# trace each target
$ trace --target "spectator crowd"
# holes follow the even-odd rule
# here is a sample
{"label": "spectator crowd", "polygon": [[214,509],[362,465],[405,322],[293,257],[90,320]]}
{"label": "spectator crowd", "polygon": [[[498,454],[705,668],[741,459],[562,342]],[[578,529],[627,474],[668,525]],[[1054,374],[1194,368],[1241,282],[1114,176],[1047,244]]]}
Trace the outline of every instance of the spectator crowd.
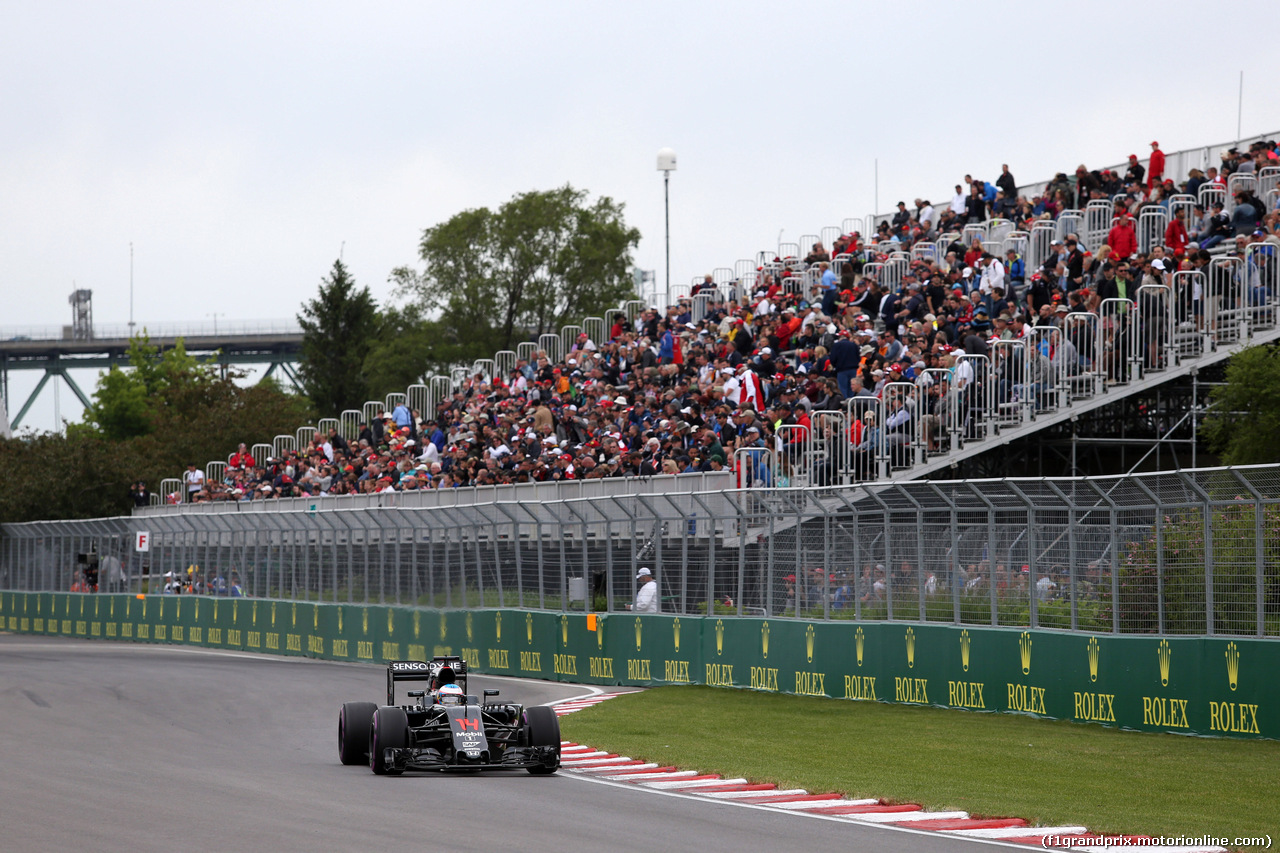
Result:
{"label": "spectator crowd", "polygon": [[[1071,359],[1067,372],[1084,367],[1100,348],[1066,331],[1107,335],[1108,349],[1125,331],[1117,326],[1069,322],[1070,314],[1099,314],[1105,300],[1136,300],[1143,285],[1167,285],[1178,325],[1204,328],[1208,295],[1176,285],[1176,272],[1208,269],[1216,256],[1240,257],[1250,305],[1275,296],[1275,252],[1280,243],[1280,212],[1249,190],[1235,194],[1230,208],[1174,206],[1162,243],[1140,253],[1134,222],[1152,204],[1170,210],[1170,198],[1212,184],[1228,185],[1231,176],[1280,165],[1274,142],[1226,152],[1219,168],[1193,169],[1181,182],[1164,174],[1164,157],[1154,141],[1148,169],[1133,155],[1124,174],[1078,167],[1073,174],[1059,173],[1040,194],[1020,195],[1007,165],[993,183],[967,175],[944,206],[919,198],[876,226],[875,235],[843,234],[829,247],[816,243],[804,258],[777,258],[761,266],[750,286],[718,287],[711,277],[664,310],[650,308],[633,318],[615,313],[604,341],[581,334],[558,361],[539,350],[501,376],[473,375],[430,411],[411,410],[404,402],[345,437],[335,428],[314,435],[307,446],[259,462],[242,443],[214,483],[190,465],[181,493],[194,502],[411,491],[502,484],[720,471],[733,466],[741,449],[778,450],[807,436],[817,411],[845,411],[850,398],[885,398],[887,385],[939,386],[943,376],[963,386],[967,355],[992,355],[995,342],[1035,336],[1043,326],[1065,330],[1054,352],[1031,351],[1017,381],[1001,383],[999,400],[1036,393],[1049,361]],[[1090,252],[1078,234],[1066,233],[1033,269],[1019,246],[995,253],[959,237],[965,226],[1004,220],[1020,231],[1105,199],[1115,214],[1104,244]],[[930,449],[937,449],[943,397],[925,392],[905,407],[901,398],[884,407],[885,422],[877,425],[872,407],[854,421],[847,437],[854,456],[905,432],[915,418],[923,422]],[[902,250],[910,266],[891,287],[876,278],[881,263]],[[913,254],[910,247],[923,240],[937,245],[935,252]]]}

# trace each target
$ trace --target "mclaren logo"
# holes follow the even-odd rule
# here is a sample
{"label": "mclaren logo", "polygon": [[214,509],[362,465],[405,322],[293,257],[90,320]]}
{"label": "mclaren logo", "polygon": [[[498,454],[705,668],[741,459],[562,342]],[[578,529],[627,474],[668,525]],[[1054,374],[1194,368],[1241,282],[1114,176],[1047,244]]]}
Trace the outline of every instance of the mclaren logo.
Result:
{"label": "mclaren logo", "polygon": [[813,625],[809,624],[806,629],[806,653],[808,662],[812,664],[813,658],[815,635],[815,630]]}
{"label": "mclaren logo", "polygon": [[527,641],[530,645],[533,640],[533,631],[534,621],[532,613],[530,612],[526,614],[526,631]]}
{"label": "mclaren logo", "polygon": [[642,622],[641,618],[637,616],[635,620],[635,640],[636,650],[639,651],[642,645]]}
{"label": "mclaren logo", "polygon": [[767,659],[769,647],[769,623],[766,621],[762,623],[761,631],[762,643],[762,653],[764,658]]}
{"label": "mclaren logo", "polygon": [[1162,686],[1167,686],[1169,681],[1171,652],[1171,648],[1167,640],[1161,640],[1157,650],[1159,665],[1160,677]]}
{"label": "mclaren logo", "polygon": [[568,642],[569,619],[567,615],[562,615],[561,620],[562,644],[567,646]]}
{"label": "mclaren logo", "polygon": [[1088,643],[1087,650],[1090,680],[1092,682],[1096,682],[1098,677],[1099,669],[1099,655],[1100,653],[1099,644],[1096,637],[1091,637]]}
{"label": "mclaren logo", "polygon": [[909,627],[906,631],[905,639],[906,645],[908,668],[914,668],[915,646],[915,637],[913,629]]}
{"label": "mclaren logo", "polygon": [[470,644],[473,639],[473,615],[471,612],[467,612],[465,616],[465,631],[468,643]]}
{"label": "mclaren logo", "polygon": [[971,639],[967,629],[963,629],[960,635],[960,639],[962,666],[963,671],[967,672],[969,668]]}
{"label": "mclaren logo", "polygon": [[717,620],[715,625],[716,645],[716,651],[718,656],[722,655],[723,651],[724,625],[722,620]]}
{"label": "mclaren logo", "polygon": [[673,620],[673,637],[674,649],[677,654],[680,650],[680,621],[678,617]]}
{"label": "mclaren logo", "polygon": [[859,667],[863,666],[865,636],[862,627],[857,627],[855,634],[856,662]]}
{"label": "mclaren logo", "polygon": [[1237,646],[1234,642],[1229,642],[1226,649],[1227,670],[1230,690],[1236,692],[1238,685],[1239,663],[1240,656]]}
{"label": "mclaren logo", "polygon": [[1030,633],[1024,630],[1019,637],[1019,645],[1021,670],[1024,675],[1029,674],[1031,666],[1031,655],[1033,642]]}

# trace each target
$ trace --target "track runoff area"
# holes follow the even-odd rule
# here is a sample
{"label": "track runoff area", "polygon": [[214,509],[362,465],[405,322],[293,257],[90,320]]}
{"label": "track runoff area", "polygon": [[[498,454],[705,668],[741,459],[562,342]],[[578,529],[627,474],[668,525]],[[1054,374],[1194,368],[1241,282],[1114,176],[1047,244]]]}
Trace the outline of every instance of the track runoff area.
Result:
{"label": "track runoff area", "polygon": [[[642,761],[570,741],[562,741],[562,769],[603,782],[636,786],[654,792],[701,797],[744,807],[778,810],[798,816],[876,825],[912,833],[930,833],[1019,847],[1089,851],[1109,851],[1122,848],[1137,848],[1164,853],[1223,853],[1230,849],[1270,849],[1272,838],[1171,837],[1097,834],[1080,825],[1031,826],[1022,818],[976,818],[963,811],[928,811],[914,803],[889,803],[874,798],[850,799],[836,793],[816,793],[801,789],[778,789],[775,784],[753,783],[744,778],[728,778],[683,767]],[[560,716],[586,710],[622,694],[602,693],[593,696],[564,700],[554,705]]]}

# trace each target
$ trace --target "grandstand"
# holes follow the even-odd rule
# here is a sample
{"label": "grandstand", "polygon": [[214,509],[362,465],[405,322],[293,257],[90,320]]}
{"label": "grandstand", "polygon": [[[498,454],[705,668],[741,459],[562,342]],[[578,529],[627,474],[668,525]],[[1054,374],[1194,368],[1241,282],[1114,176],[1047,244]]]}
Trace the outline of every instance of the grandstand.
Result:
{"label": "grandstand", "polygon": [[[447,503],[483,503],[522,488],[520,499],[588,480],[698,474],[697,485],[661,487],[684,492],[716,487],[844,485],[916,479],[1003,444],[1222,361],[1245,346],[1279,338],[1276,255],[1280,242],[1280,164],[1274,142],[1259,140],[1168,154],[1162,180],[1133,180],[1144,160],[1017,188],[1016,199],[1001,200],[992,185],[975,179],[961,211],[919,200],[916,211],[849,219],[672,288],[665,313],[638,300],[466,366],[250,448],[232,460],[207,463],[201,488],[168,478],[152,500],[170,505],[188,499],[246,509],[263,498],[341,499],[340,495],[452,491]],[[1210,230],[1216,227],[1234,232],[1208,251]],[[1210,219],[1214,201],[1222,204],[1227,225]]]}

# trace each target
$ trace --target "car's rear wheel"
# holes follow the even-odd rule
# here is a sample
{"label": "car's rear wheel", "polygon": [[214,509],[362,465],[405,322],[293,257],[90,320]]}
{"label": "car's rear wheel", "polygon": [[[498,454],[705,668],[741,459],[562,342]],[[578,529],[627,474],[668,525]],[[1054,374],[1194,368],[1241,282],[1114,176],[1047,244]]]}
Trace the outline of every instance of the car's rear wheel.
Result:
{"label": "car's rear wheel", "polygon": [[555,749],[555,758],[546,764],[528,768],[529,773],[536,775],[548,775],[556,772],[560,763],[560,729],[557,716],[552,708],[543,706],[527,707],[524,712],[524,727],[525,741],[530,747],[551,746]]}
{"label": "car's rear wheel", "polygon": [[368,764],[369,732],[376,706],[373,702],[349,702],[342,705],[338,727],[338,745],[340,761],[344,765]]}
{"label": "car's rear wheel", "polygon": [[369,761],[373,773],[380,775],[397,775],[404,770],[398,770],[385,762],[385,750],[389,748],[406,748],[409,744],[409,732],[407,714],[402,708],[392,706],[378,707],[373,714],[368,739]]}

